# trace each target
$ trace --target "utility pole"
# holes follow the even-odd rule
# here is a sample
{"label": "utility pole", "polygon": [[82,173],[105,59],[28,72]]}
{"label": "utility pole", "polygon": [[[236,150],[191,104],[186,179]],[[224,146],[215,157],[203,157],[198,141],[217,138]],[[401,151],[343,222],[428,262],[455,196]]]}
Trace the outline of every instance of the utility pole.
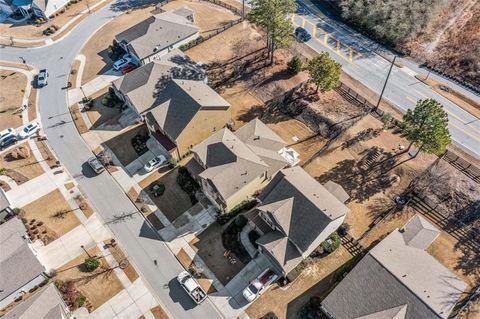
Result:
{"label": "utility pole", "polygon": [[395,63],[396,57],[395,55],[390,66],[389,71],[388,73],[382,89],[380,96],[376,105],[373,110],[373,111],[377,111],[378,108],[382,99],[387,83],[393,67]]}

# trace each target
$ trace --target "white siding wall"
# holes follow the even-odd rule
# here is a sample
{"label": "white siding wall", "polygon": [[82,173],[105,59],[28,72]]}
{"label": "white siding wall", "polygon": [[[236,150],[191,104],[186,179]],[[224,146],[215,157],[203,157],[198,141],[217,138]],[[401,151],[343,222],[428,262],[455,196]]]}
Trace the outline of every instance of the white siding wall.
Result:
{"label": "white siding wall", "polygon": [[148,64],[150,62],[156,59],[157,59],[167,53],[171,50],[177,48],[178,48],[182,45],[187,43],[199,37],[199,31],[191,36],[179,42],[178,42],[169,48],[166,48],[151,55],[143,59],[139,62],[142,65]]}
{"label": "white siding wall", "polygon": [[343,222],[346,216],[345,214],[344,216],[340,217],[335,220],[332,221],[317,238],[302,255],[303,259],[304,258],[308,257],[315,248],[316,248],[335,231],[338,229],[338,228]]}

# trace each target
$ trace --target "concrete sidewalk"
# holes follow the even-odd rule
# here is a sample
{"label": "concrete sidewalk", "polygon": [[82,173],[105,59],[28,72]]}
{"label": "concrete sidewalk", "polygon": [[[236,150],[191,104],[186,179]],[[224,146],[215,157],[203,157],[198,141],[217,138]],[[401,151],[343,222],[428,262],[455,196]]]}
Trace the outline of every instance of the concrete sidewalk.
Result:
{"label": "concrete sidewalk", "polygon": [[121,76],[121,72],[110,69],[105,73],[95,78],[82,86],[68,90],[68,96],[69,106],[79,102],[85,97],[87,97],[104,88],[110,85],[110,83],[117,79]]}

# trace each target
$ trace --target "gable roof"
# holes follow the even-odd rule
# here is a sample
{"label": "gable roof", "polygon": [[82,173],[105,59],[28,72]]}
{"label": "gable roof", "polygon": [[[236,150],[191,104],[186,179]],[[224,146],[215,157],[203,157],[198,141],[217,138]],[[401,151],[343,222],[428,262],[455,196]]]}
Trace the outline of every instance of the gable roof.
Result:
{"label": "gable roof", "polygon": [[0,301],[9,295],[43,273],[45,270],[29,247],[24,236],[26,236],[26,231],[22,222],[17,218],[13,218],[0,226],[0,289]]}
{"label": "gable roof", "polygon": [[10,203],[4,191],[0,187],[0,211],[1,211],[9,207],[10,207]]}
{"label": "gable roof", "polygon": [[[286,236],[298,247],[302,253],[306,252],[312,243],[332,221],[347,214],[349,209],[334,196],[324,187],[300,167],[282,169],[263,191],[259,194],[259,199],[263,205],[259,209],[269,213],[285,233]],[[290,203],[287,205],[283,204],[277,207],[278,203]]]}
{"label": "gable roof", "polygon": [[[196,154],[198,158],[207,168],[198,175],[203,178],[210,179],[223,198],[227,199],[253,180],[259,177],[262,173],[267,172],[268,176],[274,175],[279,170],[287,165],[287,161],[276,152],[272,150],[263,148],[259,146],[253,147],[249,144],[245,143],[242,139],[249,140],[243,134],[241,139],[237,134],[242,131],[231,132],[229,129],[222,129],[191,149]],[[267,126],[260,138],[274,134]],[[278,136],[274,139],[281,139]]]}
{"label": "gable roof", "polygon": [[[415,227],[416,217],[412,225],[407,224],[403,233],[397,229],[390,234],[369,252],[326,298],[322,303],[327,312],[336,318],[355,318],[372,314],[396,307],[406,305],[405,319],[430,318],[447,318],[461,294],[467,285],[424,250],[407,244],[404,237],[410,226]],[[421,223],[428,223],[424,219]]]}
{"label": "gable roof", "polygon": [[259,238],[256,242],[260,245],[272,255],[278,262],[282,267],[285,273],[289,273],[293,269],[303,260],[302,256],[297,249],[287,237],[278,231],[272,231]]}
{"label": "gable roof", "polygon": [[153,108],[149,112],[163,131],[167,133],[169,137],[175,140],[181,133],[188,124],[201,109],[210,109],[221,108],[228,109],[231,105],[226,101],[210,87],[202,81],[182,80],[171,79],[166,86],[159,94],[154,103]]}
{"label": "gable roof", "polygon": [[345,203],[350,197],[347,193],[343,188],[342,186],[330,180],[325,183],[324,186],[329,192],[337,198],[340,202]]}
{"label": "gable roof", "polygon": [[128,45],[129,50],[142,59],[147,57],[158,51],[161,51],[199,32],[200,29],[191,23],[187,18],[185,14],[190,9],[186,8],[181,8],[176,10],[161,13],[148,18],[120,33],[115,37],[118,42],[125,41]]}
{"label": "gable roof", "polygon": [[113,82],[113,84],[123,95],[127,96],[139,114],[141,114],[154,106],[158,105],[157,97],[159,93],[168,83],[172,78],[176,78],[202,80],[205,76],[204,70],[189,58],[180,50],[172,50],[172,51],[151,62],[132,71],[126,74]]}
{"label": "gable roof", "polygon": [[421,249],[425,249],[439,236],[440,232],[439,230],[429,223],[423,218],[416,214],[408,223],[403,229],[403,237],[405,244],[409,246],[414,247]]}
{"label": "gable roof", "polygon": [[400,306],[370,314],[369,315],[363,316],[362,316],[355,319],[405,319],[406,317],[407,306],[406,304]]}
{"label": "gable roof", "polygon": [[2,318],[7,319],[58,319],[67,318],[66,306],[62,298],[53,283],[48,285],[15,307]]}

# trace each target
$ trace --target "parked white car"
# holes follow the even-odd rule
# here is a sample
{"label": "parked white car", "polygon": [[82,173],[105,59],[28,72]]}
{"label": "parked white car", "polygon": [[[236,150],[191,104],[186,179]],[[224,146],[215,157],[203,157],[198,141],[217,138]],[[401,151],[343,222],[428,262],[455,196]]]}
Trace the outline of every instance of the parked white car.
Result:
{"label": "parked white car", "polygon": [[15,136],[16,134],[14,129],[12,128],[8,128],[0,132],[0,142],[10,137],[11,136]]}
{"label": "parked white car", "polygon": [[166,157],[162,155],[161,155],[159,156],[158,156],[149,161],[144,167],[147,172],[150,172],[160,167],[166,163],[167,161]]}
{"label": "parked white car", "polygon": [[267,288],[276,280],[278,279],[278,275],[268,268],[262,272],[257,278],[250,282],[250,283],[243,291],[243,295],[248,302],[251,302],[256,299],[258,295],[259,295]]}
{"label": "parked white car", "polygon": [[99,159],[95,157],[92,157],[88,159],[88,163],[92,169],[93,169],[95,173],[99,174],[104,171],[105,168],[104,167],[101,163]]}
{"label": "parked white car", "polygon": [[195,302],[195,303],[199,304],[204,301],[207,297],[207,295],[200,285],[197,282],[190,274],[189,272],[185,271],[183,271],[177,276],[177,280],[183,288]]}
{"label": "parked white car", "polygon": [[113,64],[113,68],[117,71],[121,69],[127,65],[132,62],[132,58],[129,56],[127,55],[122,58],[118,60]]}
{"label": "parked white car", "polygon": [[19,134],[20,138],[24,139],[29,137],[37,133],[40,129],[40,125],[36,122],[31,122],[31,123],[24,127]]}
{"label": "parked white car", "polygon": [[49,75],[46,69],[41,69],[38,74],[37,77],[37,86],[40,87],[46,86],[48,83],[48,77]]}

